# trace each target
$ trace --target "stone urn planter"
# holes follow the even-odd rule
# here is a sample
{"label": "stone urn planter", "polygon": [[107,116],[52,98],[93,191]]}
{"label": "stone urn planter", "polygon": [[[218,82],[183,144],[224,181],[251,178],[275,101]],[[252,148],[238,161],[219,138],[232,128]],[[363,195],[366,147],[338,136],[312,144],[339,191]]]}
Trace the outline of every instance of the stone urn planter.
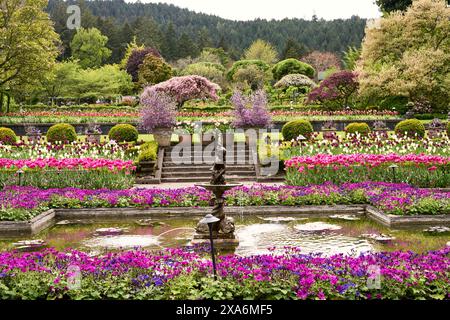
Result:
{"label": "stone urn planter", "polygon": [[162,147],[166,147],[170,146],[171,142],[171,138],[173,130],[172,128],[155,128],[152,132],[153,135],[155,140],[161,148]]}
{"label": "stone urn planter", "polygon": [[88,143],[94,143],[99,144],[101,139],[101,134],[99,133],[91,133],[87,135],[86,139]]}

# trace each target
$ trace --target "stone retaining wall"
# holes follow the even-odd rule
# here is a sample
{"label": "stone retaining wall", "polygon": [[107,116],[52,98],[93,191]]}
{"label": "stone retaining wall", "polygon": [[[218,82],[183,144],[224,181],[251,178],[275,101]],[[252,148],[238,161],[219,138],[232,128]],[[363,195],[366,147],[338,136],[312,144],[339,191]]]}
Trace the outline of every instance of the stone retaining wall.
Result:
{"label": "stone retaining wall", "polygon": [[[46,133],[51,126],[56,123],[33,123],[11,124],[0,124],[1,127],[6,127],[10,128],[15,131],[16,134],[21,136],[25,135],[25,128],[28,126],[33,126],[40,130],[42,134],[46,134]],[[346,126],[350,123],[355,122],[366,122],[372,129],[374,121],[381,121],[379,120],[363,120],[339,120],[333,121],[336,127],[337,131],[343,131]],[[100,127],[105,136],[113,126],[118,123],[97,123]],[[404,119],[390,119],[386,120],[382,120],[390,130],[394,129],[396,124]],[[75,128],[78,133],[84,133],[84,132],[88,125],[87,123],[80,123],[76,124],[72,124]],[[326,121],[310,121],[315,131],[321,131],[322,127]],[[280,130],[287,121],[274,121],[273,128]],[[213,124],[213,122],[203,122],[204,125]],[[138,129],[140,133],[146,133],[141,130]],[[136,126],[138,123],[129,123]]]}
{"label": "stone retaining wall", "polygon": [[[73,219],[98,219],[102,220],[109,219],[134,219],[139,218],[162,217],[166,218],[173,217],[190,217],[197,219],[203,216],[210,211],[209,207],[192,208],[178,207],[164,207],[162,208],[150,208],[146,209],[132,208],[108,208],[66,209],[51,209],[41,214],[29,221],[21,222],[14,222],[8,221],[0,222],[0,237],[16,236],[37,234],[41,231],[54,225],[59,220],[64,219],[68,220]],[[338,205],[334,206],[266,206],[256,207],[252,206],[236,207],[225,207],[226,214],[232,216],[241,216],[256,215],[260,216],[269,215],[301,215],[304,217],[326,217],[337,214],[350,214],[354,215],[365,216],[385,226],[395,228],[406,228],[423,227],[433,225],[439,225],[450,226],[450,215],[444,215],[430,216],[426,215],[414,216],[398,216],[387,214],[369,205]]]}

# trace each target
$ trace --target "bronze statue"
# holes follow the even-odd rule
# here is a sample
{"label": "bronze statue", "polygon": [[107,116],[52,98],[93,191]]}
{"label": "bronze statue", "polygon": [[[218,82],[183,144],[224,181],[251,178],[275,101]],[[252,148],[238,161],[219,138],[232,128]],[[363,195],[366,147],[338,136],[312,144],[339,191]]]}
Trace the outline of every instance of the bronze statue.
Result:
{"label": "bronze statue", "polygon": [[[224,160],[226,156],[226,149],[219,145],[219,146],[216,147],[216,153],[215,162],[212,168],[211,167],[212,173],[212,177],[210,181],[211,186],[212,185],[225,185],[225,177],[224,177],[226,170]],[[223,153],[222,154],[222,158],[219,157],[219,152]]]}

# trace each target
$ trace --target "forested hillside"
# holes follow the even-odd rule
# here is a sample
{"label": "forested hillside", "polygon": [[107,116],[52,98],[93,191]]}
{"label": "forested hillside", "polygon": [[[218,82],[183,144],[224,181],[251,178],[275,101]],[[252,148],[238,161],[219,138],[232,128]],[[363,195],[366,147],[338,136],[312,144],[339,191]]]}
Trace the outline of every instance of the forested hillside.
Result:
{"label": "forested hillside", "polygon": [[245,49],[255,40],[259,38],[268,41],[274,45],[280,53],[284,50],[288,40],[293,40],[311,50],[328,51],[339,53],[351,46],[360,46],[363,37],[366,20],[355,16],[346,20],[342,19],[327,21],[314,17],[310,20],[298,19],[286,19],[279,21],[256,20],[247,22],[227,20],[216,16],[198,13],[167,4],[141,3],[127,3],[121,0],[100,1],[102,0],[87,1],[79,0],[75,1],[49,0],[48,11],[55,22],[55,28],[62,38],[64,49],[63,57],[70,57],[70,51],[69,44],[75,31],[67,30],[66,21],[68,16],[66,9],[68,4],[79,4],[82,15],[81,23],[83,27],[96,27],[109,38],[107,46],[113,51],[109,62],[118,62],[123,55],[127,44],[136,36],[138,41],[144,45],[157,48],[167,60],[174,60],[185,57],[197,55],[203,47],[221,47],[228,51],[234,58],[239,58]]}

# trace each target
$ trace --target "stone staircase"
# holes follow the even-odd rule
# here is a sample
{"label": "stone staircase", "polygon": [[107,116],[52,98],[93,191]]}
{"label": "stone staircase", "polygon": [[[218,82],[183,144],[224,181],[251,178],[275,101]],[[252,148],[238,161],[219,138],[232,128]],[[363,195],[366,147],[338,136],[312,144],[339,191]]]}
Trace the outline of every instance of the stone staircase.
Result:
{"label": "stone staircase", "polygon": [[[183,150],[177,154],[178,149],[174,151],[174,147],[168,147],[164,149],[164,157],[162,162],[161,179],[161,183],[207,182],[211,179],[211,170],[214,160],[214,152],[202,146],[192,146],[190,150]],[[256,173],[253,153],[249,149],[248,145],[242,143],[227,147],[227,154],[225,159],[226,169],[226,173],[225,177],[227,182],[233,182],[256,181]],[[174,155],[175,159],[171,156]]]}

